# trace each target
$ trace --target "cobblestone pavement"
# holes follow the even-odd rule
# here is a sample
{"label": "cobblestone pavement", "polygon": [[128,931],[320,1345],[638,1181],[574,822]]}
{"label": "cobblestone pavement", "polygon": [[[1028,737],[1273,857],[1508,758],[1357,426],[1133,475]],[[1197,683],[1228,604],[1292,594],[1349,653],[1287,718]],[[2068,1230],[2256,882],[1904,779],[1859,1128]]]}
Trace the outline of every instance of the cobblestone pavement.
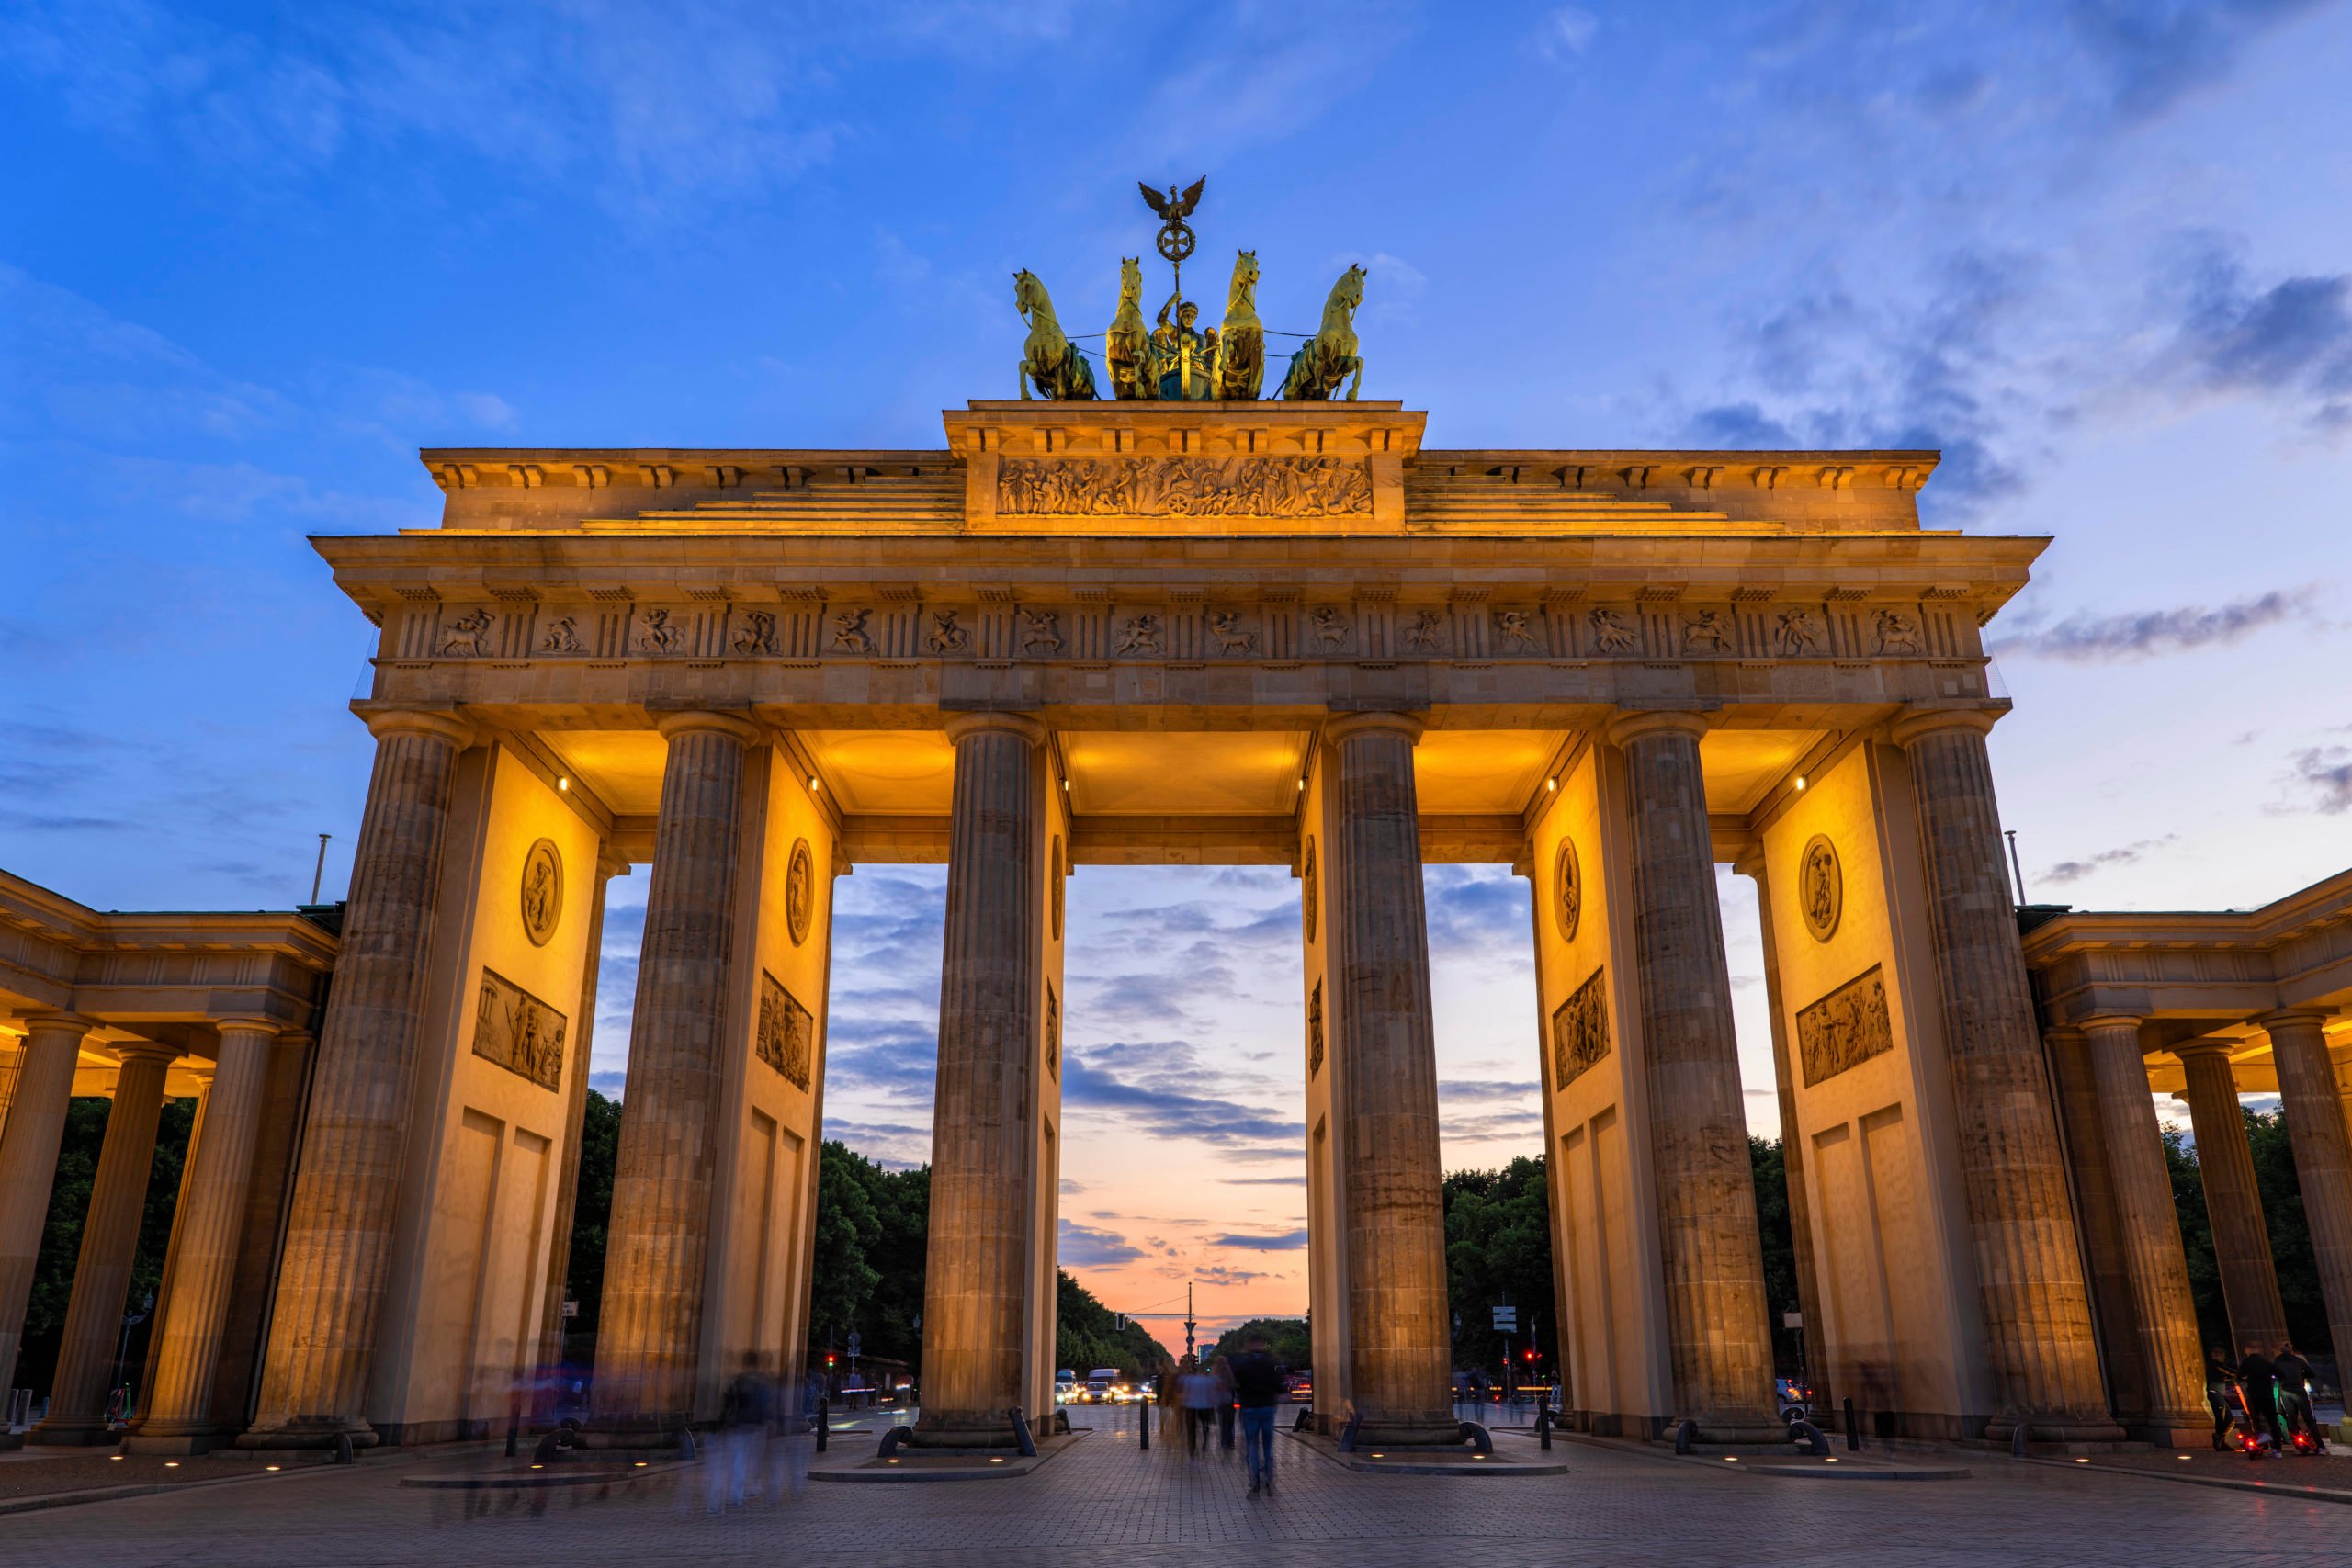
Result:
{"label": "cobblestone pavement", "polygon": [[989,1482],[811,1485],[801,1498],[707,1514],[695,1471],[606,1498],[556,1496],[537,1517],[521,1508],[467,1517],[460,1495],[401,1488],[401,1475],[481,1461],[372,1459],[350,1469],[308,1470],[243,1483],[77,1506],[0,1520],[0,1559],[14,1562],[104,1562],[109,1564],[582,1564],[667,1562],[1001,1568],[1007,1561],[1159,1565],[1232,1562],[1377,1568],[1466,1561],[1498,1563],[1799,1563],[1838,1560],[1938,1564],[2343,1564],[2352,1507],[1971,1457],[1970,1481],[1896,1483],[1774,1480],[1629,1452],[1564,1443],[1568,1475],[1517,1478],[1372,1477],[1341,1471],[1285,1438],[1277,1444],[1280,1483],[1271,1499],[1246,1499],[1238,1455],[1194,1461],[1163,1445],[1139,1454],[1131,1430],[1093,1432],[1032,1475]]}

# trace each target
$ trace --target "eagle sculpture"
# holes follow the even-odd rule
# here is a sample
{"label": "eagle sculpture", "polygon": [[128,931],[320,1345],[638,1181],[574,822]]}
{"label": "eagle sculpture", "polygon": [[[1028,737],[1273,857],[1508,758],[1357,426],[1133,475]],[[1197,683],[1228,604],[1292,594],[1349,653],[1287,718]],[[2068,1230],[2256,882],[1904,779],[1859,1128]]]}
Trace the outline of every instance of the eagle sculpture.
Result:
{"label": "eagle sculpture", "polygon": [[1181,221],[1196,208],[1205,183],[1204,175],[1180,194],[1172,185],[1165,197],[1149,185],[1139,182],[1139,188],[1146,202],[1156,214],[1170,223]]}

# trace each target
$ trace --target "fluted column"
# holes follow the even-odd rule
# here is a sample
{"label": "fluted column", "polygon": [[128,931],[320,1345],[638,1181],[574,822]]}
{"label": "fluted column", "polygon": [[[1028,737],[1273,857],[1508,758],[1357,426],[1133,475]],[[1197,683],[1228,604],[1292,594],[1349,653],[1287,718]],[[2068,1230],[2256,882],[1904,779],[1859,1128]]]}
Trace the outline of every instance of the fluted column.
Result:
{"label": "fluted column", "polygon": [[2331,1335],[2340,1357],[2352,1343],[2352,1156],[2323,1028],[2324,1016],[2317,1011],[2287,1010],[2270,1014],[2256,1021],[2269,1035],[2308,1228],[2315,1256]]}
{"label": "fluted column", "polygon": [[453,714],[433,710],[381,710],[366,719],[378,742],[283,1246],[255,1423],[238,1441],[252,1448],[331,1445],[339,1433],[366,1447],[377,1439],[362,1411],[386,1290],[442,873],[442,858],[457,762],[472,738],[471,726]]}
{"label": "fluted column", "polygon": [[1985,1435],[2006,1439],[2019,1420],[2041,1440],[2111,1440],[2121,1434],[2107,1415],[2078,1243],[2005,864],[1985,739],[1995,716],[1977,710],[1926,710],[1896,724],[1893,738],[1908,754],[1921,845],[1946,1057],[1952,1076],[1961,1170],[1998,1407]]}
{"label": "fluted column", "polygon": [[1451,1412],[1451,1321],[1447,1290],[1432,1010],[1413,756],[1422,726],[1402,714],[1358,714],[1337,719],[1324,730],[1331,752],[1333,907],[1329,912],[1339,1001],[1330,1059],[1343,1077],[1345,1209],[1351,1371],[1360,1439],[1388,1444],[1453,1441],[1458,1429]]}
{"label": "fluted column", "polygon": [[212,1082],[189,1160],[176,1230],[175,1258],[156,1315],[155,1374],[143,1414],[125,1441],[125,1452],[177,1453],[202,1451],[216,1430],[211,1412],[213,1386],[240,1254],[252,1166],[270,1055],[279,1026],[266,1018],[222,1020]]}
{"label": "fluted column", "polygon": [[2113,1414],[2129,1424],[2143,1424],[2151,1409],[2145,1358],[2141,1343],[2126,1249],[2109,1160],[2098,1091],[2086,1035],[2079,1028],[2046,1031],[2044,1040],[2071,1170],[2086,1269],[2099,1333]]}
{"label": "fluted column", "polygon": [[[581,998],[576,1016],[581,1020],[577,1037],[569,1053],[570,1083],[566,1085],[567,1101],[562,1162],[552,1230],[553,1247],[542,1303],[540,1360],[546,1366],[560,1364],[566,1330],[560,1309],[565,1297],[575,1217],[584,1118],[608,885],[613,876],[628,874],[628,863],[601,847],[596,859]],[[560,1392],[551,1386],[543,1393],[542,1415]]]}
{"label": "fluted column", "polygon": [[1039,755],[1044,728],[1023,715],[974,714],[951,718],[945,730],[956,750],[943,956],[923,1333],[923,1383],[917,1439],[925,1445],[968,1446],[1007,1442],[1005,1411],[1022,1405],[1030,1192],[1028,1074],[1035,1053],[1043,953]]}
{"label": "fluted column", "polygon": [[45,1227],[62,1132],[83,1038],[96,1021],[69,1014],[38,1014],[28,1019],[15,1095],[5,1129],[0,1129],[0,1400],[11,1391],[34,1272]]}
{"label": "fluted column", "polygon": [[2101,1127],[2146,1377],[2149,1438],[2161,1443],[2193,1442],[2207,1434],[2204,1361],[2169,1173],[2134,1018],[2103,1016],[2085,1024],[2099,1104]]}
{"label": "fluted column", "polygon": [[2267,1354],[2286,1337],[2285,1315],[2266,1217],[2253,1167],[2242,1106],[2227,1046],[2219,1041],[2200,1041],[2177,1047],[2183,1065],[2196,1151],[2220,1278],[2230,1323],[2233,1353],[2258,1344]]}
{"label": "fluted column", "polygon": [[695,712],[666,715],[658,721],[668,746],[635,1002],[600,1317],[597,1383],[601,1409],[627,1420],[652,1423],[681,1421],[691,1413],[695,1383],[715,1164],[719,1142],[727,1007],[735,950],[736,888],[742,854],[744,779],[748,748],[760,738],[758,728],[737,715]]}
{"label": "fluted column", "polygon": [[1773,1374],[1758,1230],[1699,741],[1707,721],[1691,712],[1623,715],[1609,728],[1608,739],[1623,752],[1628,790],[1634,942],[1630,984],[1637,1000],[1665,1284],[1668,1342],[1677,1416],[1697,1421],[1702,1435],[1713,1441],[1781,1439],[1786,1431],[1771,1406]]}
{"label": "fluted column", "polygon": [[113,1369],[154,1154],[166,1067],[180,1054],[175,1047],[139,1042],[116,1047],[121,1060],[85,1223],[48,1415],[28,1436],[35,1444],[84,1445],[108,1440],[106,1411],[109,1375]]}
{"label": "fluted column", "polygon": [[1838,1395],[1829,1382],[1830,1362],[1809,1216],[1811,1196],[1806,1177],[1806,1150],[1798,1119],[1792,1063],[1777,959],[1777,938],[1765,858],[1759,840],[1735,865],[1735,873],[1749,877],[1756,886],[1785,1179],[1799,1293],[1807,1377],[1816,1408],[1834,1408]]}

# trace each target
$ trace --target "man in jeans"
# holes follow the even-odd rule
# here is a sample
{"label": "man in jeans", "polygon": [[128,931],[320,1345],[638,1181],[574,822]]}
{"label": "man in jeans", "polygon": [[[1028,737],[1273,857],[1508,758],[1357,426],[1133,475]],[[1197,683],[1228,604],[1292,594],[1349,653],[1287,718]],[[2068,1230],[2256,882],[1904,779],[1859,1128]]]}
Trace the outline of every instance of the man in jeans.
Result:
{"label": "man in jeans", "polygon": [[1283,1392],[1283,1378],[1262,1333],[1248,1336],[1242,1354],[1230,1359],[1233,1397],[1237,1404],[1250,1476],[1249,1496],[1254,1497],[1273,1488],[1272,1444],[1276,1407]]}

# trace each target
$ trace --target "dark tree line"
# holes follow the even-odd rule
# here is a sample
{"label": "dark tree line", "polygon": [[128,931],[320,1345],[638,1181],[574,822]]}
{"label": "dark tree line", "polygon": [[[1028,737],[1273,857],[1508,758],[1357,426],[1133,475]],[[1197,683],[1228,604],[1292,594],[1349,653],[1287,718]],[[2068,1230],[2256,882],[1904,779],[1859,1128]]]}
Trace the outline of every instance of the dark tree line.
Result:
{"label": "dark tree line", "polygon": [[[2283,1113],[2243,1112],[2290,1339],[2309,1353],[2328,1350],[2332,1345],[2324,1302]],[[2196,1153],[2181,1131],[2166,1130],[2165,1143],[2183,1236],[2193,1300],[2206,1343],[2227,1345],[2231,1338]]]}

